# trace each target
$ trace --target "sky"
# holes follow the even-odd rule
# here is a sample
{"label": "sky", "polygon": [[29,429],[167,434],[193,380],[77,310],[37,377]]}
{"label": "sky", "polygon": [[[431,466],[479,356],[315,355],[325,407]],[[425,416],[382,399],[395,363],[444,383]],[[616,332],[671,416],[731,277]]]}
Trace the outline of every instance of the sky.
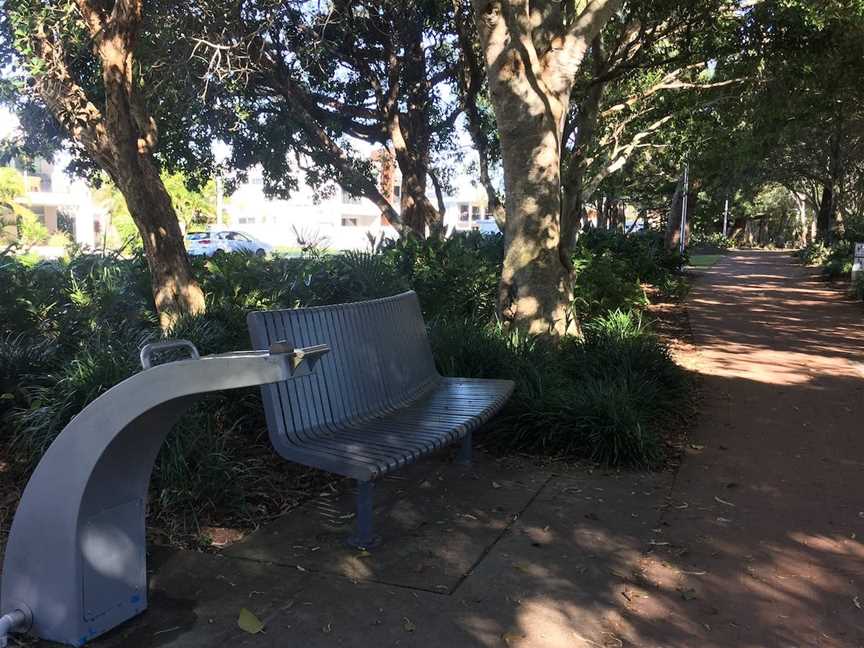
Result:
{"label": "sky", "polygon": [[8,138],[14,132],[18,125],[18,119],[5,108],[0,107],[0,140]]}

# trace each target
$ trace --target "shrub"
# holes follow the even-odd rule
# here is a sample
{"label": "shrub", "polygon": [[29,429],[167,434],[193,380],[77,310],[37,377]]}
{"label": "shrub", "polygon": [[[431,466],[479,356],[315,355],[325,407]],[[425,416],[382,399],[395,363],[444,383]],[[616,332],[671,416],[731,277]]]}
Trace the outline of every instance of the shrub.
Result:
{"label": "shrub", "polygon": [[449,238],[433,237],[423,240],[413,237],[388,242],[381,251],[384,257],[398,275],[402,277],[418,294],[427,319],[439,318],[460,321],[466,318],[486,323],[494,317],[497,292],[503,258],[503,237],[483,235],[477,232],[455,234]]}
{"label": "shrub", "polygon": [[852,240],[840,239],[829,246],[822,242],[814,242],[801,249],[795,255],[807,266],[821,266],[823,274],[830,279],[837,279],[843,277],[848,277],[851,273],[853,262],[853,252],[854,244]]}
{"label": "shrub", "polygon": [[18,234],[20,241],[26,245],[38,245],[44,243],[49,237],[49,230],[42,224],[37,215],[31,212],[27,212],[18,215]]}
{"label": "shrub", "polygon": [[830,252],[830,248],[820,241],[809,244],[797,252],[796,255],[804,264],[809,266],[820,265],[826,260]]}
{"label": "shrub", "polygon": [[706,233],[704,232],[697,232],[692,235],[689,244],[691,248],[724,251],[731,249],[734,245],[734,241],[730,238],[719,232]]}
{"label": "shrub", "polygon": [[638,313],[614,311],[586,325],[584,339],[567,339],[557,344],[505,332],[500,326],[477,327],[469,323],[440,323],[432,328],[431,338],[438,368],[446,375],[507,378],[516,381],[516,391],[504,411],[492,421],[487,443],[498,449],[558,456],[587,457],[607,465],[645,467],[656,466],[664,457],[663,431],[672,418],[690,403],[690,384],[683,371],[674,363],[667,348],[656,338]]}
{"label": "shrub", "polygon": [[617,231],[589,230],[579,239],[573,259],[576,276],[574,291],[574,310],[579,319],[584,322],[616,310],[628,310],[641,309],[649,304],[644,286],[653,285],[662,299],[679,299],[686,295],[687,283],[680,274],[687,261],[687,256],[674,251],[666,250],[662,235],[654,233],[625,234]]}
{"label": "shrub", "polygon": [[[667,254],[657,238],[593,232],[582,241],[576,259],[582,264],[577,283],[578,306],[585,317],[584,338],[555,343],[511,333],[495,322],[495,303],[503,252],[502,238],[475,234],[388,243],[382,253],[315,254],[312,250],[297,258],[265,258],[240,254],[193,259],[193,269],[206,293],[207,314],[180,319],[168,336],[191,339],[204,355],[249,347],[244,316],[252,309],[289,308],[376,298],[414,288],[419,293],[438,367],[444,374],[516,380],[514,399],[496,420],[490,441],[503,450],[592,458],[606,464],[643,466],[656,464],[662,456],[662,426],[686,399],[685,381],[666,350],[635,311],[645,303],[644,282],[673,283],[682,257]],[[146,262],[139,253],[129,258],[72,253],[68,258],[47,262],[0,254],[0,443],[12,451],[18,472],[25,476],[67,422],[96,397],[137,370],[140,345],[163,336],[154,308]],[[248,525],[282,503],[262,501],[262,489],[278,497],[278,488],[259,486],[289,472],[269,448],[259,393],[254,389],[209,398],[180,422],[160,452],[152,481],[151,518],[175,540],[195,534],[200,525],[228,518]]]}
{"label": "shrub", "polygon": [[580,321],[589,321],[613,310],[638,308],[647,305],[648,301],[637,274],[633,270],[628,259],[615,256],[608,250],[598,254],[594,254],[578,259],[575,265],[576,279],[574,286],[574,297],[573,308]]}
{"label": "shrub", "polygon": [[853,262],[853,245],[850,241],[844,240],[839,240],[830,247],[826,256],[822,261],[823,274],[830,279],[837,279],[843,277],[848,277],[851,273]]}

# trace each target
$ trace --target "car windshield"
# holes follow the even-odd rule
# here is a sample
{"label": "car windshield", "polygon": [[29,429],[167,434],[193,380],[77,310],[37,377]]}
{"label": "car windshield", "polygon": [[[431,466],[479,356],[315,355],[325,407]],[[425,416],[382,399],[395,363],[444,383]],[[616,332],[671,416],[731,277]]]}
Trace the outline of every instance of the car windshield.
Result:
{"label": "car windshield", "polygon": [[194,233],[187,234],[186,238],[191,241],[200,240],[210,238],[210,232],[196,232]]}

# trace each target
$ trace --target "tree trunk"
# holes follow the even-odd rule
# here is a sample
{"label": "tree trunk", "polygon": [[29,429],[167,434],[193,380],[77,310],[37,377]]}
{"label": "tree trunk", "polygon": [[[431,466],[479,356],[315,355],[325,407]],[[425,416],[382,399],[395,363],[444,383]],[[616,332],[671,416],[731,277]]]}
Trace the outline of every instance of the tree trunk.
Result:
{"label": "tree trunk", "polygon": [[499,309],[518,329],[535,334],[563,335],[577,329],[570,313],[572,291],[570,271],[562,261],[566,248],[561,239],[561,154],[564,125],[575,77],[582,66],[590,44],[621,5],[623,0],[592,0],[573,13],[567,12],[556,0],[473,0],[479,37],[485,60],[491,100],[495,113],[501,144],[505,183],[506,222],[505,231],[505,256],[499,295]]}
{"label": "tree trunk", "polygon": [[600,195],[597,200],[596,205],[596,228],[599,230],[607,230],[607,225],[606,219],[607,215],[607,197],[603,195]]}
{"label": "tree trunk", "polygon": [[140,156],[138,160],[127,160],[116,165],[116,182],[125,199],[130,213],[141,235],[150,273],[155,305],[160,317],[160,325],[167,330],[184,314],[202,313],[205,309],[205,302],[203,293],[193,277],[178,220],[170,199],[157,170],[149,159]]}
{"label": "tree trunk", "polygon": [[486,193],[487,199],[486,214],[495,220],[500,231],[504,233],[506,216],[505,208],[491,179],[490,172],[490,143],[489,136],[486,132],[478,105],[478,101],[486,75],[475,50],[477,37],[473,23],[465,12],[471,8],[459,0],[454,0],[456,27],[461,56],[458,80],[461,107],[466,119],[468,131],[478,155],[479,180]]}
{"label": "tree trunk", "polygon": [[104,112],[96,107],[96,98],[89,98],[81,86],[75,82],[66,65],[62,41],[52,38],[52,26],[39,22],[32,36],[38,53],[45,63],[43,71],[36,77],[36,87],[51,112],[72,138],[117,184],[142,237],[150,271],[154,301],[163,328],[169,328],[181,315],[202,313],[205,307],[203,293],[193,277],[176,214],[152,157],[157,141],[157,128],[137,90],[133,52],[135,40],[142,18],[142,0],[116,0],[110,13],[94,0],[78,0],[77,5],[93,43],[93,50],[101,67],[104,95]]}
{"label": "tree trunk", "polygon": [[823,189],[816,221],[816,236],[817,240],[830,244],[831,242],[836,214],[836,205],[834,189],[831,185],[825,184]]}
{"label": "tree trunk", "polygon": [[679,181],[674,192],[671,203],[669,216],[667,222],[665,241],[667,250],[674,250],[679,249],[680,245],[681,231],[681,222],[683,213],[683,176]]}
{"label": "tree trunk", "polygon": [[438,211],[427,196],[428,167],[431,136],[429,119],[431,91],[425,51],[423,47],[423,23],[409,14],[404,25],[402,39],[405,50],[402,60],[403,85],[406,89],[405,101],[409,110],[399,113],[397,104],[392,106],[393,112],[390,119],[390,133],[402,177],[401,215],[404,222],[417,236],[426,237],[427,228],[438,229],[443,221],[443,214]]}
{"label": "tree trunk", "polygon": [[401,218],[405,226],[422,239],[426,236],[427,226],[433,228],[442,220],[442,216],[429,199],[426,193],[427,189],[427,177],[425,164],[418,162],[414,152],[397,146],[396,155],[402,178],[400,206]]}
{"label": "tree trunk", "polygon": [[[595,82],[591,84],[579,108],[575,122],[572,126],[573,137],[575,141],[567,166],[567,171],[563,181],[564,202],[561,225],[562,237],[562,253],[566,258],[565,263],[570,263],[569,257],[576,243],[585,208],[585,201],[592,197],[586,194],[585,185],[585,177],[588,170],[587,154],[594,141],[599,116],[600,106],[606,84],[596,79],[606,71],[606,61],[602,46],[602,40],[598,35],[592,43],[593,59]],[[565,134],[564,139],[565,146],[568,138]]]}
{"label": "tree trunk", "polygon": [[506,187],[505,257],[499,292],[499,303],[502,317],[531,334],[550,334],[561,335],[575,330],[575,323],[570,315],[572,292],[570,272],[561,261],[559,254],[559,221],[560,217],[559,162],[556,133],[551,129],[537,137],[534,132],[522,137],[501,138]]}
{"label": "tree trunk", "polygon": [[[141,236],[150,271],[154,301],[163,329],[168,329],[182,316],[202,313],[206,309],[203,292],[194,279],[176,213],[152,157],[157,135],[155,122],[147,114],[132,86],[132,58],[130,43],[121,38],[111,38],[110,29],[107,37],[101,41],[99,50],[103,66],[103,77],[106,90],[106,129],[111,135],[112,165],[107,169],[126,200],[127,206]],[[113,28],[121,32],[124,26],[122,21]]]}

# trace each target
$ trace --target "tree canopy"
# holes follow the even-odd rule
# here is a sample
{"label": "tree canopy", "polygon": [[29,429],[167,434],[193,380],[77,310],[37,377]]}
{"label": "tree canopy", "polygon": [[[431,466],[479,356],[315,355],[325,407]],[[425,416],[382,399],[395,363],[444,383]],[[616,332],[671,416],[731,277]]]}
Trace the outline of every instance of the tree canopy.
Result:
{"label": "tree canopy", "polygon": [[[339,0],[315,4],[302,0],[62,1],[18,0],[6,3],[0,21],[0,99],[16,112],[23,127],[11,150],[48,156],[63,146],[73,155],[72,171],[94,180],[105,172],[123,194],[145,243],[159,222],[171,246],[145,245],[159,285],[164,268],[185,266],[176,219],[187,220],[192,198],[218,171],[212,143],[229,144],[228,166],[239,180],[252,166],[261,165],[268,193],[288,196],[301,181],[323,191],[335,182],[350,194],[367,197],[406,237],[438,232],[452,175],[464,159],[475,159],[475,180],[486,192],[490,210],[504,227],[507,251],[499,301],[500,315],[534,332],[568,330],[564,315],[570,295],[570,250],[588,220],[607,226],[609,208],[625,203],[669,221],[683,191],[682,168],[689,163],[692,181],[687,194],[696,228],[717,231],[727,199],[738,216],[768,213],[760,205],[798,211],[803,237],[813,219],[818,237],[829,239],[861,215],[864,205],[864,4],[859,0],[695,0],[582,0],[564,3],[553,0]],[[390,173],[397,167],[402,177],[401,197],[396,198]],[[466,139],[476,150],[465,155]]]}

